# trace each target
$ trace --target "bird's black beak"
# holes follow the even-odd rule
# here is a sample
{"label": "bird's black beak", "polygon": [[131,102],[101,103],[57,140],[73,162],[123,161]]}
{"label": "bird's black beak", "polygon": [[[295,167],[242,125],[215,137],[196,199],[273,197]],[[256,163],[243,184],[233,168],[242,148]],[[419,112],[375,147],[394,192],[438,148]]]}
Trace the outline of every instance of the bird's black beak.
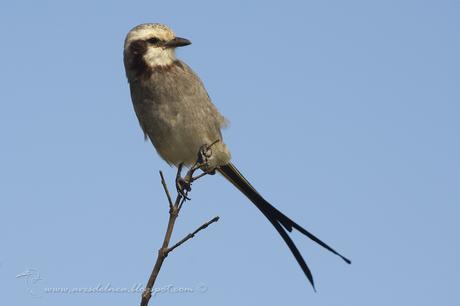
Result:
{"label": "bird's black beak", "polygon": [[190,43],[192,42],[187,39],[179,37],[175,37],[175,38],[165,43],[164,46],[168,48],[173,48],[186,46],[192,44]]}

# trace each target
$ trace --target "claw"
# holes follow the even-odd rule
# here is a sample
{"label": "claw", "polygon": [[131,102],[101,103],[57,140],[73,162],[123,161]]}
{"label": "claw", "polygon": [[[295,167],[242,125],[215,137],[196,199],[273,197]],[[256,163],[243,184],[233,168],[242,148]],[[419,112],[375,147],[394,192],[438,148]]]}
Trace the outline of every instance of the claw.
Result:
{"label": "claw", "polygon": [[198,152],[197,163],[195,164],[195,168],[197,169],[199,168],[211,175],[215,173],[215,169],[210,170],[208,160],[213,154],[212,148],[216,143],[220,141],[219,139],[209,145],[207,144],[201,146]]}
{"label": "claw", "polygon": [[183,167],[183,163],[182,163],[178,165],[178,168],[176,176],[176,181],[175,179],[176,185],[176,189],[179,195],[188,200],[190,200],[191,199],[187,197],[187,193],[191,191],[191,183],[187,182],[181,175],[181,174]]}
{"label": "claw", "polygon": [[176,178],[176,189],[178,193],[180,195],[188,200],[190,200],[191,199],[187,197],[187,193],[191,191],[191,184],[189,183],[183,178],[179,176],[179,177]]}
{"label": "claw", "polygon": [[208,157],[209,159],[212,155],[212,151],[209,145],[204,145],[200,147],[197,158],[198,164],[207,165],[208,163]]}

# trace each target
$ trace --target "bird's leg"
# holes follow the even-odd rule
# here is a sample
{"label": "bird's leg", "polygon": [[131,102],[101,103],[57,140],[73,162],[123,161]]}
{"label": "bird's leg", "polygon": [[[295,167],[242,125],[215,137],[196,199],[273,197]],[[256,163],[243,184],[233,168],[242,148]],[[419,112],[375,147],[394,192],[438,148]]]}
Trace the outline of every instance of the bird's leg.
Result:
{"label": "bird's leg", "polygon": [[189,199],[186,194],[187,192],[191,191],[191,182],[189,182],[184,178],[181,175],[181,174],[183,167],[183,163],[180,163],[178,166],[176,177],[176,189],[179,195],[186,199]]}
{"label": "bird's leg", "polygon": [[[197,155],[197,159],[194,165],[192,166],[184,177],[180,176],[183,168],[183,163],[179,164],[177,173],[176,178],[176,188],[178,193],[187,200],[191,200],[187,197],[187,193],[191,191],[191,184],[195,181],[204,176],[208,174],[214,175],[216,171],[214,168],[212,170],[209,166],[208,160],[212,155],[212,146],[221,140],[218,139],[209,145],[206,144],[200,147]],[[194,177],[194,172],[200,169],[204,172]]]}

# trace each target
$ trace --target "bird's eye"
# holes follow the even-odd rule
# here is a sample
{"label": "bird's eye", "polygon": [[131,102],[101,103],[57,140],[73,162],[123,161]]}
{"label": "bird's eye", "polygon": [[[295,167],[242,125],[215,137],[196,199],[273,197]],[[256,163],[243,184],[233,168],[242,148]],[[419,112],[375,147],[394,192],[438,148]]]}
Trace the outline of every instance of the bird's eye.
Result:
{"label": "bird's eye", "polygon": [[147,40],[147,41],[152,44],[156,44],[160,42],[160,39],[155,37],[153,37]]}

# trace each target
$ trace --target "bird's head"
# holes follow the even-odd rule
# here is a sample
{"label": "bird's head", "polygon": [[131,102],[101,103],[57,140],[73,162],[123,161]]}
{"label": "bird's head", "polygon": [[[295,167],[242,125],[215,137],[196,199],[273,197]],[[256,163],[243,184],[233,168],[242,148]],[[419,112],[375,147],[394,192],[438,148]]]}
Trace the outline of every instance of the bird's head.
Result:
{"label": "bird's head", "polygon": [[146,69],[153,69],[162,66],[167,66],[173,63],[175,59],[175,48],[185,46],[191,44],[191,42],[184,38],[176,37],[174,32],[168,27],[164,25],[155,23],[155,24],[150,23],[148,24],[142,24],[135,27],[128,33],[125,40],[124,51],[125,62],[126,68],[134,70],[143,68]]}

